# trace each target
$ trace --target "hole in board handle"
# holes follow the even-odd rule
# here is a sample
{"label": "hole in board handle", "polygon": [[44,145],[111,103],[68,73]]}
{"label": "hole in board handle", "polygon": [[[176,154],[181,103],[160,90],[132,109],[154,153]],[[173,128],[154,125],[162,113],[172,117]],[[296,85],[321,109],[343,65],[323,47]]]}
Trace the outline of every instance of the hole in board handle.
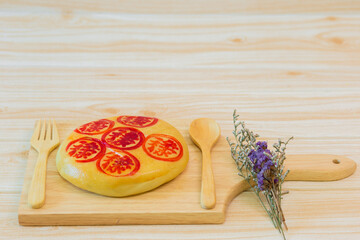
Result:
{"label": "hole in board handle", "polygon": [[340,164],[340,160],[336,159],[335,158],[332,162],[335,164]]}

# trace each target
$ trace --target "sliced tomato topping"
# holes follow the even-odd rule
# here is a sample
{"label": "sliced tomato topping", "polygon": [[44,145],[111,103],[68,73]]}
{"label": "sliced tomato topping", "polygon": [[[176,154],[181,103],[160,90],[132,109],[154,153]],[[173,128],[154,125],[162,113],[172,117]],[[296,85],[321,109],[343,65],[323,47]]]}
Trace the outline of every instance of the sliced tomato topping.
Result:
{"label": "sliced tomato topping", "polygon": [[167,161],[175,161],[180,160],[183,154],[183,149],[181,143],[175,138],[171,136],[163,134],[152,134],[148,136],[147,136],[143,145],[143,150],[151,157],[158,160]]}
{"label": "sliced tomato topping", "polygon": [[116,177],[122,177],[134,175],[139,169],[140,167],[140,163],[138,159],[134,156],[128,152],[120,150],[111,150],[106,153],[105,156],[97,161],[97,166],[98,170],[108,175]]}
{"label": "sliced tomato topping", "polygon": [[158,119],[156,118],[140,116],[119,116],[117,119],[118,122],[124,125],[140,128],[148,127],[153,125],[157,123],[158,121]]}
{"label": "sliced tomato topping", "polygon": [[74,158],[76,162],[89,162],[94,161],[103,156],[106,150],[105,146],[104,146],[100,140],[94,138],[88,137],[85,137],[72,141],[67,145],[66,150],[69,155]]}
{"label": "sliced tomato topping", "polygon": [[141,146],[145,138],[143,133],[137,129],[128,127],[117,127],[107,132],[102,136],[102,140],[104,144],[111,148],[122,150],[128,150],[135,149]]}
{"label": "sliced tomato topping", "polygon": [[90,122],[83,125],[74,130],[76,131],[75,132],[88,135],[93,135],[100,134],[105,132],[113,127],[115,123],[113,121],[106,119],[101,119],[99,120]]}

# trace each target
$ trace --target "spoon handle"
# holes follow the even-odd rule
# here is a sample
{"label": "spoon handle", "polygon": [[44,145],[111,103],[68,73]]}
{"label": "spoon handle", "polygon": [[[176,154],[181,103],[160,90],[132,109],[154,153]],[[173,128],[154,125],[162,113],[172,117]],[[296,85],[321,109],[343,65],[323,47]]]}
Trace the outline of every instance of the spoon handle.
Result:
{"label": "spoon handle", "polygon": [[212,168],[211,159],[210,149],[202,149],[202,175],[201,196],[201,207],[205,209],[211,209],[215,207],[216,201],[215,188],[213,172]]}

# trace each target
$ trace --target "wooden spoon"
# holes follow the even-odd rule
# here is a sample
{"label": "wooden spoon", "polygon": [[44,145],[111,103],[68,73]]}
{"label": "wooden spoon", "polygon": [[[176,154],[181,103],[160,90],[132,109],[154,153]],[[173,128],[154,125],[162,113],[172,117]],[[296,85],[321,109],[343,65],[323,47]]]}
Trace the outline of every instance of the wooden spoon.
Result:
{"label": "wooden spoon", "polygon": [[220,136],[220,128],[218,124],[212,119],[204,118],[200,118],[193,121],[190,125],[189,133],[192,140],[202,151],[202,173],[201,196],[200,200],[201,204],[201,207],[205,209],[211,209],[215,207],[216,201],[215,188],[214,179],[211,161],[211,155],[210,153],[213,146],[216,143]]}

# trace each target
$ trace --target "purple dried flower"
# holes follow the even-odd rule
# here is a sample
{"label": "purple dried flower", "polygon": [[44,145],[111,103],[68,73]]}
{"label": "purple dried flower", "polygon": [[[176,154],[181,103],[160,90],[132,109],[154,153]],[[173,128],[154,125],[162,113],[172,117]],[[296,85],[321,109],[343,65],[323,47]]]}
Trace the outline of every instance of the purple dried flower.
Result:
{"label": "purple dried flower", "polygon": [[[287,173],[283,174],[283,164],[286,146],[292,137],[285,142],[280,140],[274,146],[277,152],[272,155],[271,151],[267,149],[268,146],[266,141],[256,141],[258,135],[246,128],[244,122],[238,121],[238,116],[235,109],[233,114],[234,132],[233,131],[237,143],[233,143],[228,139],[231,150],[231,154],[236,163],[240,176],[244,178],[248,183],[255,182],[256,187],[252,188],[256,194],[272,221],[275,227],[279,230],[285,240],[285,235],[282,226],[283,224],[287,230],[284,215],[281,208],[281,185]],[[247,158],[243,158],[244,152],[248,152]],[[237,127],[242,127],[241,132]],[[265,199],[261,197],[265,195]]]}
{"label": "purple dried flower", "polygon": [[[266,170],[270,169],[270,167],[274,165],[271,159],[268,155],[270,155],[271,155],[271,151],[267,149],[267,142],[265,141],[259,141],[255,144],[260,147],[256,150],[252,149],[248,155],[248,156],[254,165],[253,171],[257,174],[257,178],[258,188],[262,190],[264,189],[264,181],[265,177],[264,175]],[[269,154],[267,155],[265,154],[265,153]]]}
{"label": "purple dried flower", "polygon": [[262,190],[263,186],[263,182],[264,178],[263,179],[263,174],[259,173],[258,172],[257,178],[258,188]]}
{"label": "purple dried flower", "polygon": [[267,149],[267,142],[265,141],[259,141],[255,144],[259,146],[259,148],[266,149]]}
{"label": "purple dried flower", "polygon": [[256,159],[256,152],[253,148],[248,155],[251,161],[254,163],[254,159]]}

